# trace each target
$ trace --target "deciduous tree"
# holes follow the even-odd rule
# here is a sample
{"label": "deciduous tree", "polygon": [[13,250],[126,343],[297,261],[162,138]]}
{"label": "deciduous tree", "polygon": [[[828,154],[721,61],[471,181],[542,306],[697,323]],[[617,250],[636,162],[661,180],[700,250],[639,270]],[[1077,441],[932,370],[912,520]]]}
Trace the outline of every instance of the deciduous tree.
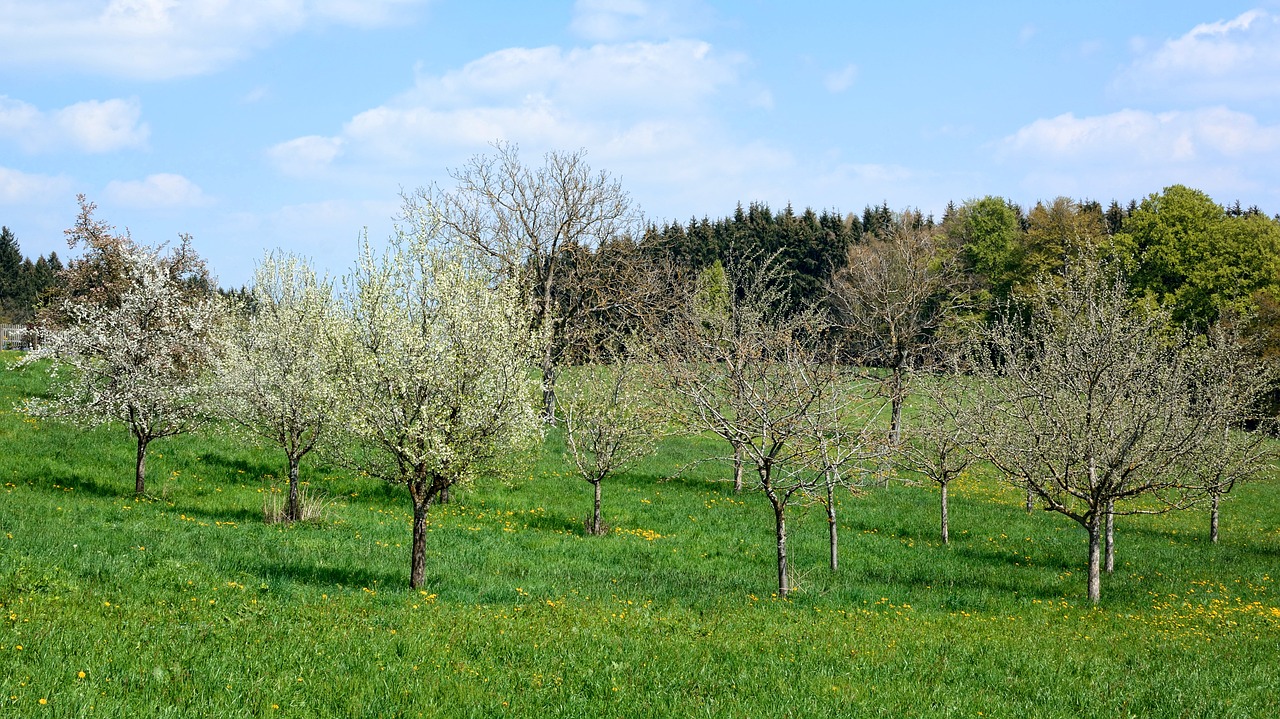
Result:
{"label": "deciduous tree", "polygon": [[818,489],[845,476],[834,463],[852,461],[848,452],[824,452],[845,431],[839,424],[848,417],[844,399],[851,390],[847,378],[829,359],[834,355],[819,343],[827,324],[818,311],[783,312],[776,299],[781,290],[768,262],[727,265],[724,270],[727,308],[708,301],[706,292],[691,292],[685,310],[673,319],[660,347],[664,384],[672,396],[681,423],[692,430],[711,432],[727,442],[753,471],[749,487],[764,494],[773,510],[777,553],[778,595],[785,596],[792,590],[787,560],[787,510],[796,504],[810,500]]}
{"label": "deciduous tree", "polygon": [[450,173],[456,187],[447,191],[437,187],[421,188],[406,199],[405,217],[414,223],[439,225],[438,237],[479,253],[506,277],[517,280],[536,335],[541,338],[539,350],[543,389],[543,412],[545,421],[555,422],[555,384],[565,345],[566,330],[580,319],[573,315],[557,315],[556,292],[566,277],[562,263],[566,251],[577,246],[594,248],[619,236],[637,233],[638,213],[620,183],[606,172],[593,172],[586,162],[585,151],[547,153],[541,167],[530,167],[521,162],[516,144],[495,143],[495,155],[476,155],[465,165]]}
{"label": "deciduous tree", "polygon": [[895,444],[900,440],[902,408],[908,389],[911,368],[940,355],[938,345],[948,338],[944,325],[955,321],[956,310],[963,305],[964,278],[958,256],[946,246],[941,232],[918,221],[913,212],[900,215],[889,227],[867,236],[865,242],[849,246],[844,267],[837,271],[829,286],[837,320],[850,338],[852,350],[862,362],[889,369],[887,385],[891,408],[890,441]]}
{"label": "deciduous tree", "polygon": [[497,465],[513,450],[536,437],[538,426],[535,398],[538,383],[529,374],[533,348],[529,314],[518,283],[494,275],[492,268],[465,248],[442,249],[436,235],[438,223],[414,221],[397,229],[385,252],[376,256],[366,241],[356,268],[347,281],[344,301],[353,336],[342,357],[346,368],[340,384],[350,406],[349,427],[356,444],[348,460],[371,476],[408,487],[413,509],[410,588],[423,585],[426,565],[427,515],[432,505],[448,488],[500,469]]}
{"label": "deciduous tree", "polygon": [[607,478],[632,468],[654,451],[663,431],[662,417],[651,397],[651,391],[634,355],[639,348],[633,346],[628,353],[615,358],[612,362],[579,367],[566,374],[561,392],[561,414],[568,454],[583,479],[594,487],[594,509],[585,524],[588,533],[598,535],[604,532],[601,510],[601,485]]}
{"label": "deciduous tree", "polygon": [[343,411],[337,380],[340,368],[338,351],[347,328],[337,309],[331,279],[317,276],[313,266],[298,256],[277,252],[266,255],[257,265],[247,297],[231,306],[233,321],[218,369],[218,391],[221,414],[254,436],[282,448],[286,458],[289,491],[284,518],[291,522],[301,518],[299,503],[299,464],[331,434]]}
{"label": "deciduous tree", "polygon": [[109,225],[93,218],[94,205],[82,199],[77,225],[67,233],[73,249],[83,246],[85,254],[66,269],[63,291],[48,304],[37,350],[27,355],[25,363],[51,357],[54,381],[51,399],[28,401],[28,409],[37,415],[62,418],[88,427],[122,422],[136,439],[135,494],[144,495],[147,448],[152,441],[191,430],[206,415],[208,379],[223,326],[223,314],[208,289],[208,273],[185,234],[170,252],[135,244],[128,235],[117,235]]}
{"label": "deciduous tree", "polygon": [[962,419],[969,446],[1038,498],[1045,508],[1074,520],[1088,532],[1088,596],[1093,603],[1100,599],[1104,520],[1114,514],[1149,514],[1191,506],[1205,495],[1192,467],[1206,440],[1221,431],[1216,408],[1222,404],[1205,397],[1217,388],[1196,381],[1211,360],[1208,353],[1198,350],[1186,335],[1169,332],[1169,314],[1157,307],[1143,311],[1132,307],[1126,284],[1102,272],[1094,262],[1073,265],[1061,284],[1042,283],[1031,298],[1029,320],[1012,313],[996,321],[976,339],[967,356],[974,374],[985,382],[985,400],[968,406],[978,410]]}

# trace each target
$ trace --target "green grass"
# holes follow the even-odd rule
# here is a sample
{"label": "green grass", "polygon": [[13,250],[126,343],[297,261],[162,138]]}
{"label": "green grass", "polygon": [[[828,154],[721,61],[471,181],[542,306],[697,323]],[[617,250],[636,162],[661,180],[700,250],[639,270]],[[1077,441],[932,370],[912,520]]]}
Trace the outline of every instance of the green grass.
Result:
{"label": "green grass", "polygon": [[1118,571],[1104,580],[1102,606],[1084,600],[1085,534],[1057,515],[1022,513],[1022,494],[986,477],[963,478],[953,488],[951,547],[936,541],[936,489],[898,485],[841,500],[842,568],[836,575],[826,569],[825,517],[817,507],[795,517],[790,554],[800,590],[787,602],[775,599],[772,517],[763,497],[732,495],[726,468],[707,463],[679,472],[694,459],[722,451],[710,440],[671,440],[643,468],[605,485],[606,538],[582,535],[591,491],[560,459],[558,436],[514,479],[469,487],[431,515],[425,594],[407,591],[410,504],[403,490],[308,461],[302,475],[333,500],[325,522],[288,526],[262,523],[263,494],[282,489],[280,457],[212,434],[156,442],[149,466],[152,501],[133,501],[131,440],[121,428],[87,432],[31,420],[11,410],[18,399],[44,390],[41,372],[0,372],[0,715],[31,717],[129,716],[260,717],[673,716],[1259,717],[1280,715],[1279,602],[1269,572],[1280,570],[1280,481],[1242,486],[1224,508],[1222,542],[1211,546],[1204,512],[1118,520]]}

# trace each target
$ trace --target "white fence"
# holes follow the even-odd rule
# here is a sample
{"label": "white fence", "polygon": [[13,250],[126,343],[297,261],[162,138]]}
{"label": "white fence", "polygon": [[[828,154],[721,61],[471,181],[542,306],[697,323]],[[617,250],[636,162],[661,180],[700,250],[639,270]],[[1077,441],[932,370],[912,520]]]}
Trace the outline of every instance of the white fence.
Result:
{"label": "white fence", "polygon": [[0,350],[7,350],[30,349],[30,343],[27,337],[27,328],[22,325],[0,325]]}

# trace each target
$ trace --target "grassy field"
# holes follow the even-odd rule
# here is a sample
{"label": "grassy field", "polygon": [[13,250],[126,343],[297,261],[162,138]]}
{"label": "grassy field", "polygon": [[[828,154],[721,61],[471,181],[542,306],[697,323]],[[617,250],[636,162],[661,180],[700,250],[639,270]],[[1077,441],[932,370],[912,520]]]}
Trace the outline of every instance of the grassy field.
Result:
{"label": "grassy field", "polygon": [[733,496],[723,466],[680,467],[719,448],[709,442],[670,441],[647,466],[604,487],[608,537],[582,535],[591,490],[561,461],[558,436],[513,479],[470,487],[432,514],[426,592],[408,592],[410,502],[403,490],[308,463],[303,478],[331,500],[324,522],[287,526],[262,523],[264,496],[281,490],[279,456],[215,436],[177,438],[154,443],[147,502],[131,497],[133,446],[122,428],[85,432],[29,419],[11,409],[22,397],[44,391],[40,372],[10,370],[8,355],[0,381],[0,716],[272,717],[667,716],[1280,717],[1280,604],[1270,572],[1280,576],[1280,481],[1241,487],[1224,509],[1222,542],[1209,545],[1205,512],[1118,520],[1118,571],[1104,581],[1101,607],[1084,601],[1084,531],[1057,515],[1022,513],[1020,493],[986,477],[964,478],[953,489],[951,547],[937,542],[936,489],[898,484],[841,501],[842,568],[827,570],[825,516],[817,507],[795,518],[790,555],[800,590],[787,601],[776,600],[771,512],[761,496]]}

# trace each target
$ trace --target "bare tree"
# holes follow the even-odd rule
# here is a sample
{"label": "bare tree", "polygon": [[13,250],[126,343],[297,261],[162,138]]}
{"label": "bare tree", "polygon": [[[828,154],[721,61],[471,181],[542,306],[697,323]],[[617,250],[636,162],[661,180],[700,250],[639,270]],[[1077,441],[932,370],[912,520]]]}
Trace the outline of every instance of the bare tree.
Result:
{"label": "bare tree", "polygon": [[660,347],[662,381],[681,423],[692,430],[710,432],[726,441],[753,471],[750,487],[766,495],[774,514],[779,596],[785,596],[792,590],[787,561],[787,509],[809,500],[818,489],[843,477],[833,462],[849,455],[822,454],[842,432],[839,423],[848,417],[841,395],[850,390],[844,373],[831,363],[820,341],[827,326],[822,314],[813,310],[784,314],[776,300],[779,287],[768,263],[732,264],[725,268],[727,308],[709,312],[705,293],[692,292],[684,312],[674,318]]}
{"label": "bare tree", "polygon": [[296,256],[278,252],[268,254],[257,265],[249,294],[233,309],[233,321],[218,368],[218,403],[221,415],[252,436],[280,447],[286,456],[289,491],[284,517],[288,522],[302,519],[299,501],[299,465],[332,432],[343,411],[337,386],[340,338],[347,328],[338,313],[331,279],[317,276],[311,264]]}
{"label": "bare tree", "polygon": [[923,225],[913,212],[904,212],[886,229],[871,235],[865,242],[849,246],[844,267],[838,270],[830,283],[831,299],[838,321],[852,342],[852,349],[861,361],[888,368],[887,392],[892,406],[890,436],[893,445],[900,441],[902,408],[913,366],[940,354],[937,350],[945,324],[952,320],[960,302],[963,274],[958,255],[945,246],[945,237],[939,229]]}
{"label": "bare tree", "polygon": [[207,268],[191,247],[190,236],[182,235],[180,243],[166,254],[159,249],[138,245],[126,234],[115,234],[113,227],[92,217],[96,206],[81,197],[77,225],[67,232],[70,247],[86,251],[64,271],[65,282],[43,311],[38,348],[23,359],[24,364],[52,357],[52,398],[28,400],[26,407],[33,414],[60,418],[89,427],[121,421],[136,439],[135,495],[144,496],[148,445],[153,441],[192,430],[207,413],[207,385],[224,317],[210,290]]}
{"label": "bare tree", "polygon": [[1200,450],[1194,458],[1193,472],[1205,489],[1210,510],[1210,541],[1216,544],[1219,538],[1220,504],[1239,482],[1250,481],[1267,475],[1275,469],[1279,453],[1274,442],[1267,441],[1267,433],[1275,428],[1274,418],[1263,416],[1260,411],[1266,395],[1276,383],[1276,371],[1272,365],[1257,360],[1244,347],[1239,332],[1229,324],[1219,323],[1210,328],[1205,349],[1207,356],[1198,379],[1196,395],[1205,404],[1211,403],[1217,426],[1211,426]]}
{"label": "bare tree", "polygon": [[533,326],[542,343],[539,350],[542,376],[544,420],[555,421],[555,384],[566,342],[566,331],[576,323],[581,306],[571,303],[557,307],[556,293],[566,278],[563,264],[567,252],[577,248],[593,248],[634,231],[639,216],[620,183],[605,172],[593,172],[585,160],[585,150],[546,153],[542,167],[533,168],[521,163],[516,145],[499,141],[493,155],[478,155],[450,174],[456,185],[449,192],[437,187],[421,188],[405,199],[405,220],[438,225],[437,237],[473,249],[488,259],[501,274],[520,281]]}
{"label": "bare tree", "polygon": [[827,362],[813,369],[814,374],[835,373],[830,379],[835,389],[824,394],[818,407],[808,415],[809,427],[800,440],[810,446],[803,454],[810,470],[820,476],[822,493],[816,493],[817,502],[823,505],[828,523],[829,566],[832,573],[839,569],[839,538],[837,508],[838,490],[847,489],[855,493],[862,492],[861,488],[880,482],[879,470],[890,449],[883,441],[884,436],[877,416],[884,407],[871,390],[877,385],[866,382],[863,374],[850,374],[833,362]]}
{"label": "bare tree", "polygon": [[569,456],[583,479],[594,487],[594,509],[585,524],[588,534],[599,535],[605,531],[601,511],[601,484],[609,477],[632,468],[656,449],[655,445],[662,433],[662,421],[657,408],[651,401],[646,380],[630,354],[623,354],[609,363],[581,366],[566,373],[561,393],[562,422]]}
{"label": "bare tree", "polygon": [[528,317],[514,282],[498,280],[487,267],[462,250],[443,250],[434,244],[434,226],[413,224],[399,228],[384,255],[376,258],[366,243],[356,269],[348,281],[344,298],[353,335],[343,354],[342,390],[348,395],[349,429],[356,440],[347,461],[370,475],[408,488],[413,508],[410,588],[420,588],[425,578],[427,514],[446,489],[500,470],[512,450],[535,439],[538,427],[534,397],[537,383],[527,373],[532,355]]}
{"label": "bare tree", "polygon": [[1107,277],[1093,261],[1083,261],[1069,268],[1060,284],[1042,283],[1032,294],[1028,316],[1010,312],[979,335],[966,354],[971,368],[984,385],[974,390],[989,393],[982,402],[972,403],[959,424],[968,429],[968,446],[1038,497],[1046,509],[1070,518],[1088,531],[1088,598],[1095,603],[1100,599],[1104,520],[1109,515],[1151,514],[1190,506],[1205,495],[1191,468],[1206,439],[1218,425],[1216,403],[1194,393],[1214,393],[1216,388],[1196,381],[1211,356],[1197,349],[1186,335],[1169,332],[1169,314],[1160,308],[1135,309],[1123,281]]}
{"label": "bare tree", "polygon": [[982,414],[971,405],[981,399],[981,393],[973,392],[964,378],[955,373],[949,376],[940,374],[928,376],[918,383],[924,387],[920,393],[921,405],[915,414],[914,423],[908,426],[905,439],[896,446],[898,460],[904,468],[917,472],[938,485],[940,490],[940,539],[945,544],[949,544],[949,510],[948,495],[950,484],[972,466],[977,457],[964,445],[969,430],[963,426],[961,414],[965,403],[971,403],[967,410],[972,415]]}

